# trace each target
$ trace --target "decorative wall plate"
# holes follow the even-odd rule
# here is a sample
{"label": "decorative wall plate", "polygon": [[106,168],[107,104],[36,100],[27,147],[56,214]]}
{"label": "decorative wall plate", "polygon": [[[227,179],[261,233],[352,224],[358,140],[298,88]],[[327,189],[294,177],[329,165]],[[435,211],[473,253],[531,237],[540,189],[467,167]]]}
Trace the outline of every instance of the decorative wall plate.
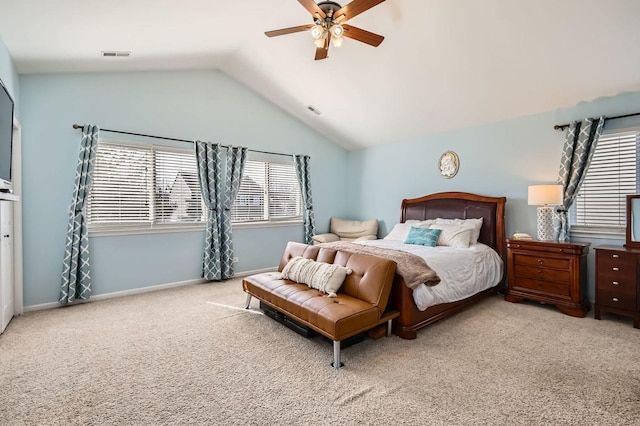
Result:
{"label": "decorative wall plate", "polygon": [[439,160],[439,165],[440,173],[443,177],[448,178],[452,178],[457,174],[459,167],[459,159],[456,153],[452,151],[445,151],[441,156]]}

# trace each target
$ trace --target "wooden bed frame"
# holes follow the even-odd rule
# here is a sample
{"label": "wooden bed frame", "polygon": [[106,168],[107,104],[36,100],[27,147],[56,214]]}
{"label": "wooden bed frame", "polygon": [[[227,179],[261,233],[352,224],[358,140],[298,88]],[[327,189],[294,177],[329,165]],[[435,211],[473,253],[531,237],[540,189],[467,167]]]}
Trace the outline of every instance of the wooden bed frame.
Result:
{"label": "wooden bed frame", "polygon": [[[403,199],[401,207],[401,222],[408,220],[422,220],[440,218],[455,219],[483,218],[483,223],[478,241],[491,247],[500,255],[506,267],[505,232],[504,216],[506,197],[488,197],[470,193],[460,192],[443,192],[412,199]],[[477,301],[494,294],[503,287],[506,279],[506,272],[503,267],[503,277],[500,283],[495,286],[460,301],[432,306],[423,311],[418,310],[412,296],[412,290],[407,287],[402,277],[396,274],[394,285],[395,304],[401,315],[394,321],[394,333],[404,339],[416,339],[416,330],[455,313]]]}

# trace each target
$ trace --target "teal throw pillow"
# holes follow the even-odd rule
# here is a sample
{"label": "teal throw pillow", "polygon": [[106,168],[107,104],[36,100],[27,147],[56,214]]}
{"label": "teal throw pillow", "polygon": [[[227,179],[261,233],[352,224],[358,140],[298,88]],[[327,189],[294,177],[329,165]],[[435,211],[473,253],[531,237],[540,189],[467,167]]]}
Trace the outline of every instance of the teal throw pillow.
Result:
{"label": "teal throw pillow", "polygon": [[442,230],[437,229],[414,227],[412,226],[407,237],[404,241],[405,244],[409,244],[422,245],[431,247],[435,247],[439,236]]}

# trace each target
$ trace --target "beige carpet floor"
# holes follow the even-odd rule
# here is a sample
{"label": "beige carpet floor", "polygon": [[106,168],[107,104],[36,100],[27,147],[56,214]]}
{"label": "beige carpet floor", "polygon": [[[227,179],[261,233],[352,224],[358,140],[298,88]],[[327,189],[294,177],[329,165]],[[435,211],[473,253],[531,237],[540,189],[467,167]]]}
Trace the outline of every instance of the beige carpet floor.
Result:
{"label": "beige carpet floor", "polygon": [[415,341],[396,338],[369,339],[343,350],[344,369],[331,370],[332,345],[321,338],[307,339],[256,311],[259,303],[253,299],[254,312],[240,309],[245,299],[239,279],[222,283],[202,284],[26,314],[13,320],[0,338],[0,425],[166,425],[207,424],[216,425],[355,425],[640,425],[640,330],[633,329],[630,320],[608,316],[601,321],[565,316],[552,307],[532,303],[510,304],[497,295],[420,331]]}

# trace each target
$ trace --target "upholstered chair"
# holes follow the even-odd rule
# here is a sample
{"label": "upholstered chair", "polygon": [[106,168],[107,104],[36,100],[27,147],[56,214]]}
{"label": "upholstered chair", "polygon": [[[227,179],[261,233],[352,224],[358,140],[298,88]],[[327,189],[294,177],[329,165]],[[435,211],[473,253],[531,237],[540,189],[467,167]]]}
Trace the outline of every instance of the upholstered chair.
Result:
{"label": "upholstered chair", "polygon": [[372,219],[363,221],[342,219],[332,216],[330,226],[330,233],[314,235],[313,238],[314,244],[318,244],[327,242],[342,241],[346,241],[351,242],[361,240],[372,240],[377,239],[378,223],[377,219]]}

